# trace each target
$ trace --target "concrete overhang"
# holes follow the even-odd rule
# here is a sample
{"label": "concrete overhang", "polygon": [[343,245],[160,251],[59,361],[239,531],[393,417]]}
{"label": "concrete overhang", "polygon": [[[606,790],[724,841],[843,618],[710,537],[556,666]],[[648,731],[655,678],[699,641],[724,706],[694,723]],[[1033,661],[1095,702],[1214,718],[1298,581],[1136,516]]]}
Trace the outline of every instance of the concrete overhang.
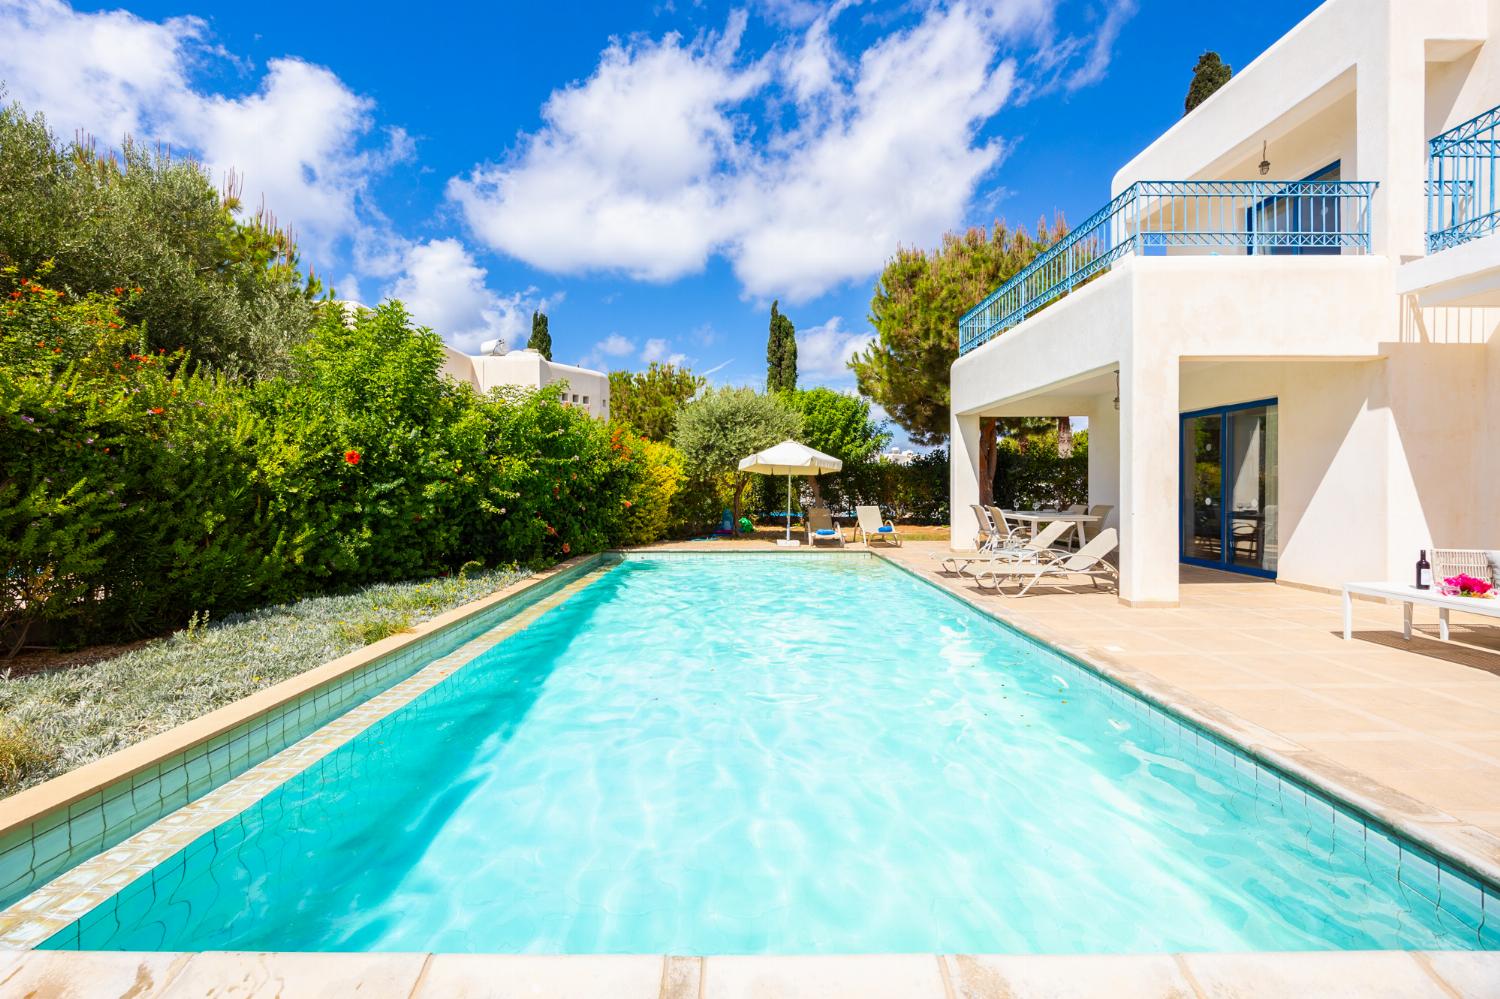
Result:
{"label": "concrete overhang", "polygon": [[1395,290],[1399,295],[1416,295],[1420,307],[1471,307],[1500,306],[1500,231],[1409,261],[1398,266],[1395,278]]}

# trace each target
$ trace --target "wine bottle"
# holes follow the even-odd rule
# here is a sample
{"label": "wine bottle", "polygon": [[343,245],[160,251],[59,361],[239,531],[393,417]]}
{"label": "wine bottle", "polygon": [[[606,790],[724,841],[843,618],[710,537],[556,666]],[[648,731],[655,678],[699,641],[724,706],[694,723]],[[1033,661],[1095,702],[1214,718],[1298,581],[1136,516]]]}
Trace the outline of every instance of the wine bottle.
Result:
{"label": "wine bottle", "polygon": [[1426,550],[1422,549],[1419,554],[1419,558],[1416,564],[1416,587],[1423,590],[1430,589],[1432,576],[1431,567],[1426,554]]}

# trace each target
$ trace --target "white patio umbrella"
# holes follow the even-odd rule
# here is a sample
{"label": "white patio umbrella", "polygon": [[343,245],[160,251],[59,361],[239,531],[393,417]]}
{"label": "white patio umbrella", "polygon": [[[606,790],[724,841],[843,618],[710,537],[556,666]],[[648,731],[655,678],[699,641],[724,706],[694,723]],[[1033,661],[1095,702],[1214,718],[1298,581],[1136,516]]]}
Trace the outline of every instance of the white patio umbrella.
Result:
{"label": "white patio umbrella", "polygon": [[746,457],[739,464],[739,471],[771,475],[787,475],[786,542],[790,543],[791,476],[812,476],[841,471],[842,461],[794,441],[787,440],[765,450]]}

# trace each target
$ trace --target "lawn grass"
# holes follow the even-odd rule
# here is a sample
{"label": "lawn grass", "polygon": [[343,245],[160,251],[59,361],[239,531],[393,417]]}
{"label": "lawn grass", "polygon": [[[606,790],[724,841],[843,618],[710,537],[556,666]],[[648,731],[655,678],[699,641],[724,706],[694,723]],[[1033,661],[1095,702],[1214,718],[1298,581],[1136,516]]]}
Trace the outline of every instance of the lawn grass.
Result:
{"label": "lawn grass", "polygon": [[228,617],[218,622],[195,621],[189,628],[102,661],[74,667],[0,678],[0,797],[78,767],[491,592],[527,575],[524,570],[502,569],[416,582],[375,585],[350,594],[317,597]]}

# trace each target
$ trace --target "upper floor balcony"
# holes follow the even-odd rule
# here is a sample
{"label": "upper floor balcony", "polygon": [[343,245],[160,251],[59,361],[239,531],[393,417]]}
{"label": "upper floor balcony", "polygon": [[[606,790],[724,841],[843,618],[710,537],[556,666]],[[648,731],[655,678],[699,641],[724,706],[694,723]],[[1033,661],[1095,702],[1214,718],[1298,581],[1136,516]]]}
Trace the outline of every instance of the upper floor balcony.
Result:
{"label": "upper floor balcony", "polygon": [[971,351],[1104,272],[1126,255],[1163,256],[1331,255],[1370,253],[1370,204],[1378,183],[1314,178],[1294,181],[1228,180],[1136,181],[963,316],[959,325],[961,355]]}
{"label": "upper floor balcony", "polygon": [[1439,135],[1429,141],[1427,188],[1427,251],[1431,253],[1450,248],[1485,235],[1500,228],[1500,205],[1497,201],[1497,172],[1500,168],[1500,138],[1500,106],[1483,113]]}

